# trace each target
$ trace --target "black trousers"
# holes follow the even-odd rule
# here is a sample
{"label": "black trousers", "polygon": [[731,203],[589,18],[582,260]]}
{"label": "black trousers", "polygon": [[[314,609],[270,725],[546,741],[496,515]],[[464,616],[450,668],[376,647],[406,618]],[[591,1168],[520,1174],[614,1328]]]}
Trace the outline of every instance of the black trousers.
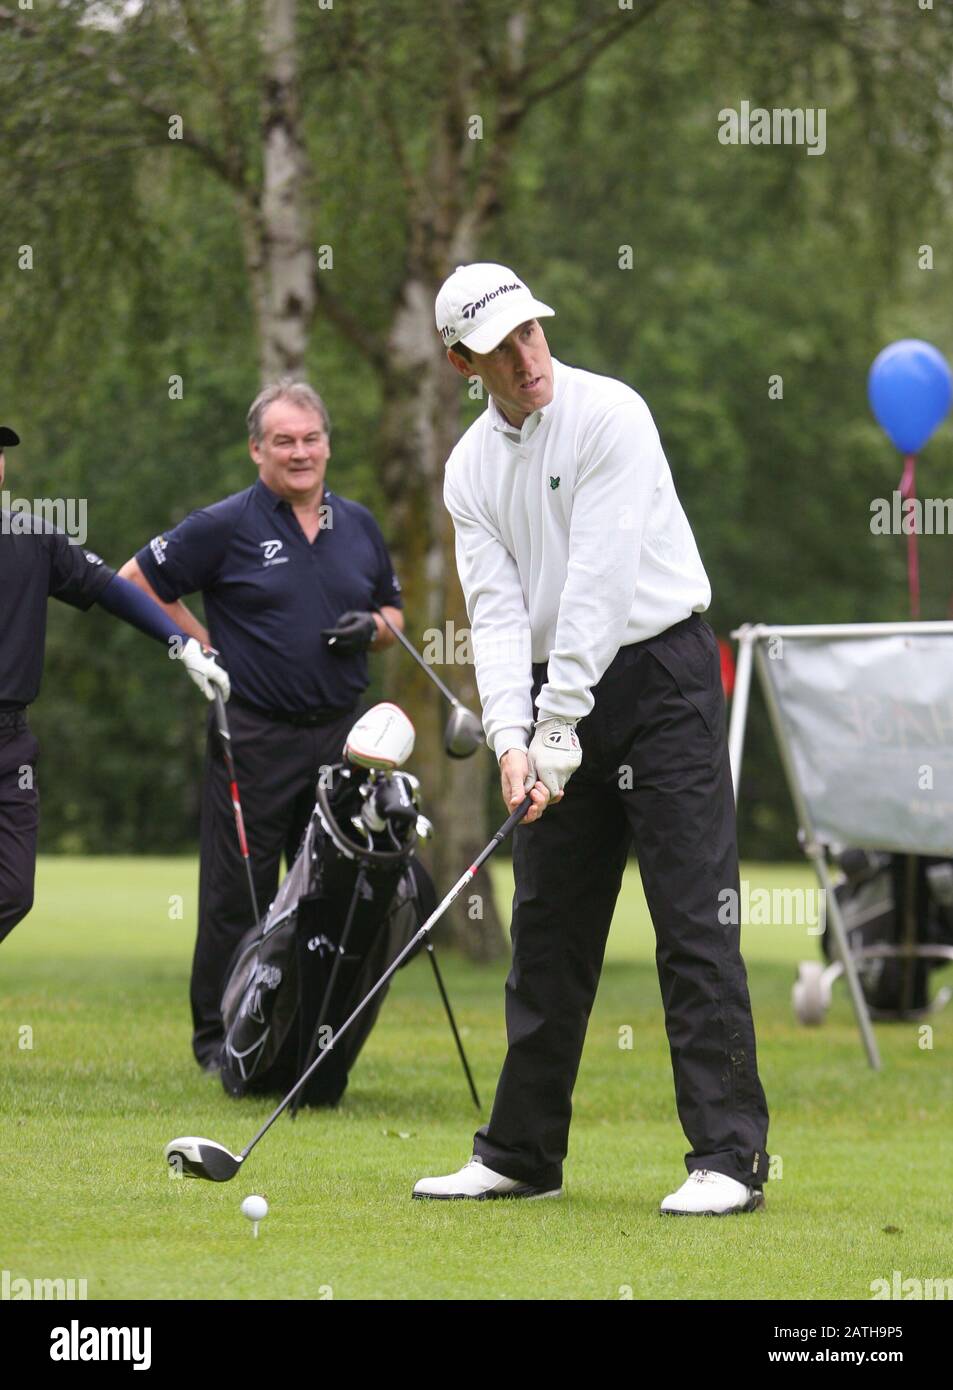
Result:
{"label": "black trousers", "polygon": [[38,742],[27,727],[17,729],[0,729],[0,942],[29,913],[33,905],[39,814],[39,796],[36,778]]}
{"label": "black trousers", "polygon": [[[685,1158],[688,1171],[706,1168],[758,1187],[767,1179],[767,1106],[757,1072],[755,1038],[738,925],[723,925],[723,891],[739,888],[734,809],[717,641],[709,625],[695,615],[653,638],[621,649],[594,690],[595,708],[577,726],[583,757],[560,802],[548,808],[538,822],[516,828],[514,839],[513,961],[505,993],[508,1047],[489,1123],[475,1134],[474,1151],[492,1170],[545,1189],[560,1186],[570,1127],[571,1100],[610,925],[630,845],[633,840],[657,942],[656,958],[675,1082],[676,1106],[691,1149]],[[545,666],[534,666],[534,703],[545,678]]]}
{"label": "black trousers", "polygon": [[[266,912],[277,891],[282,854],[289,865],[293,860],[315,801],[315,787],[322,767],[341,761],[344,740],[356,717],[352,710],[316,728],[299,728],[267,719],[232,700],[228,706],[228,720],[253,873],[259,918]],[[223,1037],[220,1004],[228,966],[237,943],[252,924],[250,896],[238,844],[227,774],[213,716],[209,717],[201,809],[199,918],[190,989],[193,1024],[193,1051],[202,1065],[215,1059]]]}

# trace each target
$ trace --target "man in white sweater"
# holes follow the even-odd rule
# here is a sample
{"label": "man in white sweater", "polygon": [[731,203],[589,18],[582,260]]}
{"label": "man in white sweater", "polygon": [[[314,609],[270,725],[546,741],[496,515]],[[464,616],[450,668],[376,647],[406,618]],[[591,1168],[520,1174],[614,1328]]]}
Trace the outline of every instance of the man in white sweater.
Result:
{"label": "man in white sweater", "polygon": [[455,524],[457,563],[469,615],[485,731],[500,765],[504,802],[513,810],[531,789],[533,805],[514,837],[513,966],[506,985],[507,1052],[489,1123],[475,1134],[473,1156],[459,1173],[418,1181],[413,1197],[449,1200],[560,1196],[571,1115],[571,1098],[629,846],[634,843],[657,939],[657,961],[681,1123],[690,1144],[687,1181],[660,1204],[664,1214],[725,1214],[762,1208],[768,1113],[757,1071],[755,1039],[736,914],[724,913],[725,890],[739,891],[734,811],[717,640],[699,615],[710,605],[710,587],[649,410],[640,396],[623,383],[554,361],[539,320],[552,314],[509,268],[482,263],[457,268],[438,293],[435,318],[451,364],[462,376],[482,378],[489,406],[461,439],[447,462],[444,497]]}

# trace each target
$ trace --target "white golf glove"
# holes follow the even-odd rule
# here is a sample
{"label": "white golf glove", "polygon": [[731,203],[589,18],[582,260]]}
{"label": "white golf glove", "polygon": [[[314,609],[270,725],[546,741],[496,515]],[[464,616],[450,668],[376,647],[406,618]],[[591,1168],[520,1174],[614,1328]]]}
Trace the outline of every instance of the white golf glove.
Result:
{"label": "white golf glove", "polygon": [[528,780],[530,786],[537,780],[543,783],[552,797],[558,796],[571,776],[581,763],[581,747],[576,733],[575,722],[559,718],[550,718],[537,721],[534,735],[528,750],[529,769]]}
{"label": "white golf glove", "polygon": [[204,647],[194,638],[189,638],[182,650],[179,658],[185,666],[190,676],[209,701],[214,701],[216,690],[220,691],[226,702],[230,697],[230,682],[227,672],[217,664],[209,648]]}

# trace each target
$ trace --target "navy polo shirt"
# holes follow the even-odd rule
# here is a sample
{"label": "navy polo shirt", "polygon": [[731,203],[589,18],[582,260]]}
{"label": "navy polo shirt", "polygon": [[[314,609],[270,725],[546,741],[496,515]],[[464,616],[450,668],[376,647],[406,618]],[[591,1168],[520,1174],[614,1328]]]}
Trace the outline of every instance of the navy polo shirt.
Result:
{"label": "navy polo shirt", "polygon": [[310,544],[289,505],[258,480],[252,487],[190,514],[175,529],[156,537],[135,556],[142,572],[164,603],[201,590],[211,642],[221,654],[236,696],[265,709],[295,713],[353,708],[368,685],[367,653],[339,653],[325,644],[320,634],[348,610],[366,611],[385,605],[401,607],[400,589],[383,537],[371,513],[364,506],[324,489],[322,528]]}
{"label": "navy polo shirt", "polygon": [[95,602],[116,573],[93,552],[70,542],[69,538],[37,516],[0,511],[0,708],[30,705],[39,692],[44,661],[48,597],[54,597],[84,611]]}

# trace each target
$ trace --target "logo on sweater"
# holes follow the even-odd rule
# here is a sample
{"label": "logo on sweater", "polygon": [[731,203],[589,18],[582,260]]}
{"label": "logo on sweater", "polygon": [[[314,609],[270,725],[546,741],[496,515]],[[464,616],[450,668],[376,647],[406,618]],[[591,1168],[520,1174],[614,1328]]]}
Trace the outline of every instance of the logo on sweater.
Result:
{"label": "logo on sweater", "polygon": [[550,476],[549,481],[551,489],[555,491],[559,487],[560,481],[560,477],[558,476],[554,477]]}

